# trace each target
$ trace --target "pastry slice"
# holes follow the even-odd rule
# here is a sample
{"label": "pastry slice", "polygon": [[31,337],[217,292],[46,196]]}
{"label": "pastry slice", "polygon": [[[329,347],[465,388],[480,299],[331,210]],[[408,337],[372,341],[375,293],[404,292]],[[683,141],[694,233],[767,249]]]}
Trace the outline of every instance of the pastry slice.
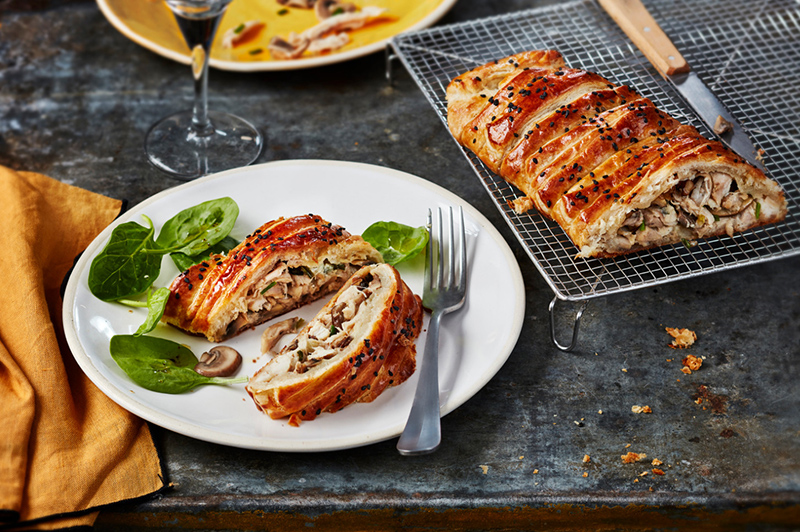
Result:
{"label": "pastry slice", "polygon": [[534,208],[560,225],[579,250],[578,257],[609,257],[663,245],[737,232],[784,219],[788,208],[781,186],[719,142],[703,138],[695,128],[682,124],[628,87],[616,85],[594,73],[567,68],[556,51],[529,51],[483,65],[454,78],[447,87],[448,125],[454,137],[482,160],[487,167],[524,193],[509,204],[518,215]]}
{"label": "pastry slice", "polygon": [[415,341],[422,325],[422,302],[402,280],[397,270],[386,263],[364,267],[354,274],[337,293],[279,354],[253,375],[246,387],[258,408],[274,419],[289,417],[292,424],[313,419],[323,412],[335,412],[352,403],[372,401],[388,387],[402,383],[415,371],[416,359]]}
{"label": "pastry slice", "polygon": [[219,342],[286,312],[320,298],[339,289],[351,275],[364,265],[381,262],[381,254],[360,237],[313,214],[282,218],[264,224],[225,256],[215,255],[181,273],[170,286],[171,293],[162,320],[192,334],[205,336],[210,342]]}

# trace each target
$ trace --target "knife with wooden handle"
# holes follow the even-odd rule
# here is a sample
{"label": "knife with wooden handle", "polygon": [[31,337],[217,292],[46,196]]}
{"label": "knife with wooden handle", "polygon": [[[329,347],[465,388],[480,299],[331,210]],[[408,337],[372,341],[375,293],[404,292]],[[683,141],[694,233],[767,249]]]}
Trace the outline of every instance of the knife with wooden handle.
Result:
{"label": "knife with wooden handle", "polygon": [[[756,149],[747,133],[737,120],[725,107],[692,69],[640,0],[598,0],[600,5],[626,34],[666,80],[670,82],[700,117],[719,138],[733,150],[749,162],[763,171],[765,167],[758,157]],[[721,125],[728,130],[720,131]]]}

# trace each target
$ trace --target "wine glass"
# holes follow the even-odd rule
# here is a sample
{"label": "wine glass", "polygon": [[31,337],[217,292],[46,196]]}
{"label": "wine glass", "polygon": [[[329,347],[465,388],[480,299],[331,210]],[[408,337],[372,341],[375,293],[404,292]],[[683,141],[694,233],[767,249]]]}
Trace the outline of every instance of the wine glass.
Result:
{"label": "wine glass", "polygon": [[191,64],[194,81],[194,104],[192,109],[174,114],[163,119],[151,127],[145,139],[145,150],[150,162],[160,169],[180,179],[189,180],[211,173],[251,164],[259,155],[263,147],[263,138],[257,129],[246,120],[228,113],[208,110],[207,97],[209,51],[223,14],[232,0],[166,0],[191,51]]}

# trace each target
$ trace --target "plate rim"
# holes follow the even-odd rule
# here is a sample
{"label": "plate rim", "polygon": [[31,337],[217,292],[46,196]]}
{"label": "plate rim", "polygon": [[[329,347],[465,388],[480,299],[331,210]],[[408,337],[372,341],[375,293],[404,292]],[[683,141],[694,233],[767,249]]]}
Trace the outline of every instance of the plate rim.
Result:
{"label": "plate rim", "polygon": [[[392,38],[401,34],[417,31],[431,26],[444,16],[458,0],[439,0],[439,4],[420,20],[416,23],[401,31],[383,39],[348,51],[303,59],[295,59],[280,61],[227,61],[209,57],[209,66],[220,70],[240,72],[286,71],[320,67],[339,63],[362,57],[386,48]],[[168,59],[188,66],[191,62],[190,54],[176,52],[143,36],[135,31],[112,9],[107,0],[95,0],[101,12],[112,26],[123,35],[132,41],[148,50]]]}
{"label": "plate rim", "polygon": [[210,181],[224,179],[232,175],[282,166],[311,165],[348,167],[385,174],[428,189],[455,205],[461,205],[465,211],[496,244],[508,266],[515,295],[511,332],[499,349],[493,365],[486,369],[480,379],[466,391],[456,395],[450,394],[441,408],[442,417],[464,404],[486,386],[507,361],[516,345],[524,323],[526,301],[524,283],[519,265],[509,245],[490,221],[473,206],[455,194],[434,183],[412,174],[386,167],[366,163],[315,159],[290,159],[242,167],[213,174],[164,190],[142,201],[118,217],[94,238],[77,260],[68,280],[62,302],[62,319],[65,336],[72,356],[86,376],[108,397],[122,408],[147,421],[174,432],[203,441],[246,449],[280,452],[324,452],[361,447],[399,436],[400,432],[391,428],[331,445],[321,445],[317,442],[300,442],[293,440],[277,440],[261,437],[233,435],[217,430],[201,427],[158,411],[147,405],[134,400],[103,375],[94,365],[90,356],[83,347],[75,327],[74,309],[80,277],[100,246],[104,245],[114,228],[137,215],[148,206],[166,197]]}

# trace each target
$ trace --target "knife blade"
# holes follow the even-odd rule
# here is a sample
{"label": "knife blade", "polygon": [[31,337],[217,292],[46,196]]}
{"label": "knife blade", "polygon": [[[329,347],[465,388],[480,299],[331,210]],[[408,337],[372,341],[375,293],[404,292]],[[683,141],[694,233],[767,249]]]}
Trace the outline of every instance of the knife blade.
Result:
{"label": "knife blade", "polygon": [[[736,153],[761,170],[766,171],[755,147],[746,130],[692,69],[640,0],[597,0],[601,6],[633,42],[663,77],[672,84],[680,95],[719,139]],[[715,129],[719,117],[732,126],[727,131],[719,133]]]}

